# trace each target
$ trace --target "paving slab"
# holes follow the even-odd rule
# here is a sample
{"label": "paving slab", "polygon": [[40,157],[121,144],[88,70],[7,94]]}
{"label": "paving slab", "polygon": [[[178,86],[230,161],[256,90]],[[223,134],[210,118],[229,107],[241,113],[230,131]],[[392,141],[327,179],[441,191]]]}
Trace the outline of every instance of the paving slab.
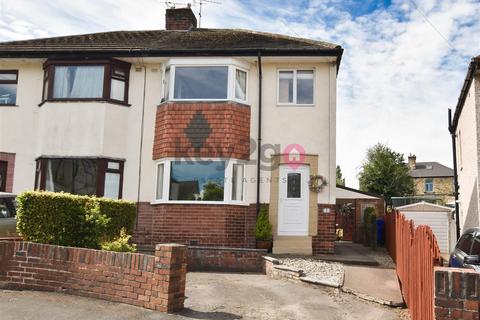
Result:
{"label": "paving slab", "polygon": [[327,261],[338,262],[346,264],[361,265],[377,266],[380,264],[375,259],[371,257],[370,253],[371,249],[361,244],[354,243],[350,242],[335,242],[335,254],[327,254],[315,255],[315,259],[316,258]]}
{"label": "paving slab", "polygon": [[394,269],[377,268],[360,266],[345,266],[345,275],[343,291],[352,293],[364,299],[392,306],[403,306],[404,303],[396,272]]}

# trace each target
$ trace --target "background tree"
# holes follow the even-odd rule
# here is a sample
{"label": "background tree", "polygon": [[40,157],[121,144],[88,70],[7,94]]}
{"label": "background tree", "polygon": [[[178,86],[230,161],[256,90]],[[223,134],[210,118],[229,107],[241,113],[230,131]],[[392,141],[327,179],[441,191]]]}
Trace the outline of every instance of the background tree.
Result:
{"label": "background tree", "polygon": [[367,151],[366,157],[363,163],[359,178],[360,190],[377,194],[384,196],[389,202],[392,197],[413,195],[414,187],[413,178],[411,178],[408,166],[404,161],[404,155],[394,151],[384,144],[378,143]]}
{"label": "background tree", "polygon": [[345,186],[345,178],[343,178],[341,169],[339,165],[337,165],[336,170],[336,184],[338,185]]}

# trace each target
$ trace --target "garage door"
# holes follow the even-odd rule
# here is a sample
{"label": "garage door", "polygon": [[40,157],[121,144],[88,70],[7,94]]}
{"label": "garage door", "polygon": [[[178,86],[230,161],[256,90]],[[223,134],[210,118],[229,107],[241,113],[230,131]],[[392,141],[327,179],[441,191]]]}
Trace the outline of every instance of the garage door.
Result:
{"label": "garage door", "polygon": [[429,225],[435,235],[441,253],[449,253],[449,212],[426,212],[404,211],[400,212],[405,215],[406,218],[414,221],[415,226],[424,225]]}

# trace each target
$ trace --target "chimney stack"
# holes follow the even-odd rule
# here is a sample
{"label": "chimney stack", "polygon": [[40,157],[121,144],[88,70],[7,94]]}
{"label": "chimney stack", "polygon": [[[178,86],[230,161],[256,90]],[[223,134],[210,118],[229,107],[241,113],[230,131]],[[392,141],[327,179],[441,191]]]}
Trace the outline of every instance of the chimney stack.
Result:
{"label": "chimney stack", "polygon": [[193,29],[197,27],[197,20],[192,10],[189,3],[186,8],[168,8],[166,11],[166,30],[188,30]]}
{"label": "chimney stack", "polygon": [[416,156],[414,154],[410,154],[408,157],[408,165],[410,169],[411,170],[415,170],[416,168]]}

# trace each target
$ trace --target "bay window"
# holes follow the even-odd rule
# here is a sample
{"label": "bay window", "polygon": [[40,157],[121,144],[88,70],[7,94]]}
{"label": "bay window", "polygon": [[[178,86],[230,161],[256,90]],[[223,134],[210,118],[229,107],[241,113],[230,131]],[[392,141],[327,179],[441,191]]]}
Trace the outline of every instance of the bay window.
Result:
{"label": "bay window", "polygon": [[280,105],[314,105],[314,70],[278,70],[277,103]]}
{"label": "bay window", "polygon": [[122,61],[114,60],[106,60],[74,62],[49,60],[44,65],[44,78],[43,101],[80,101],[84,100],[99,101],[109,101],[122,104],[128,104],[128,87],[130,64]]}
{"label": "bay window", "polygon": [[81,195],[92,195],[114,199],[118,199],[122,197],[123,172],[123,161],[100,158],[41,158],[37,160],[35,188],[37,189],[55,192],[64,192]]}
{"label": "bay window", "polygon": [[247,98],[247,71],[239,68],[233,65],[190,65],[172,64],[167,67],[164,72],[164,100],[187,101],[216,101],[235,100],[241,102],[246,102]]}
{"label": "bay window", "polygon": [[181,67],[179,66],[175,68],[174,91],[174,99],[213,99],[218,100],[223,99],[227,99],[228,91],[228,67],[224,66],[192,67]]}
{"label": "bay window", "polygon": [[234,160],[214,160],[204,161],[182,160],[164,160],[157,163],[156,190],[155,202],[197,202],[220,203],[239,203],[244,201],[245,178],[244,177],[244,164]]}

